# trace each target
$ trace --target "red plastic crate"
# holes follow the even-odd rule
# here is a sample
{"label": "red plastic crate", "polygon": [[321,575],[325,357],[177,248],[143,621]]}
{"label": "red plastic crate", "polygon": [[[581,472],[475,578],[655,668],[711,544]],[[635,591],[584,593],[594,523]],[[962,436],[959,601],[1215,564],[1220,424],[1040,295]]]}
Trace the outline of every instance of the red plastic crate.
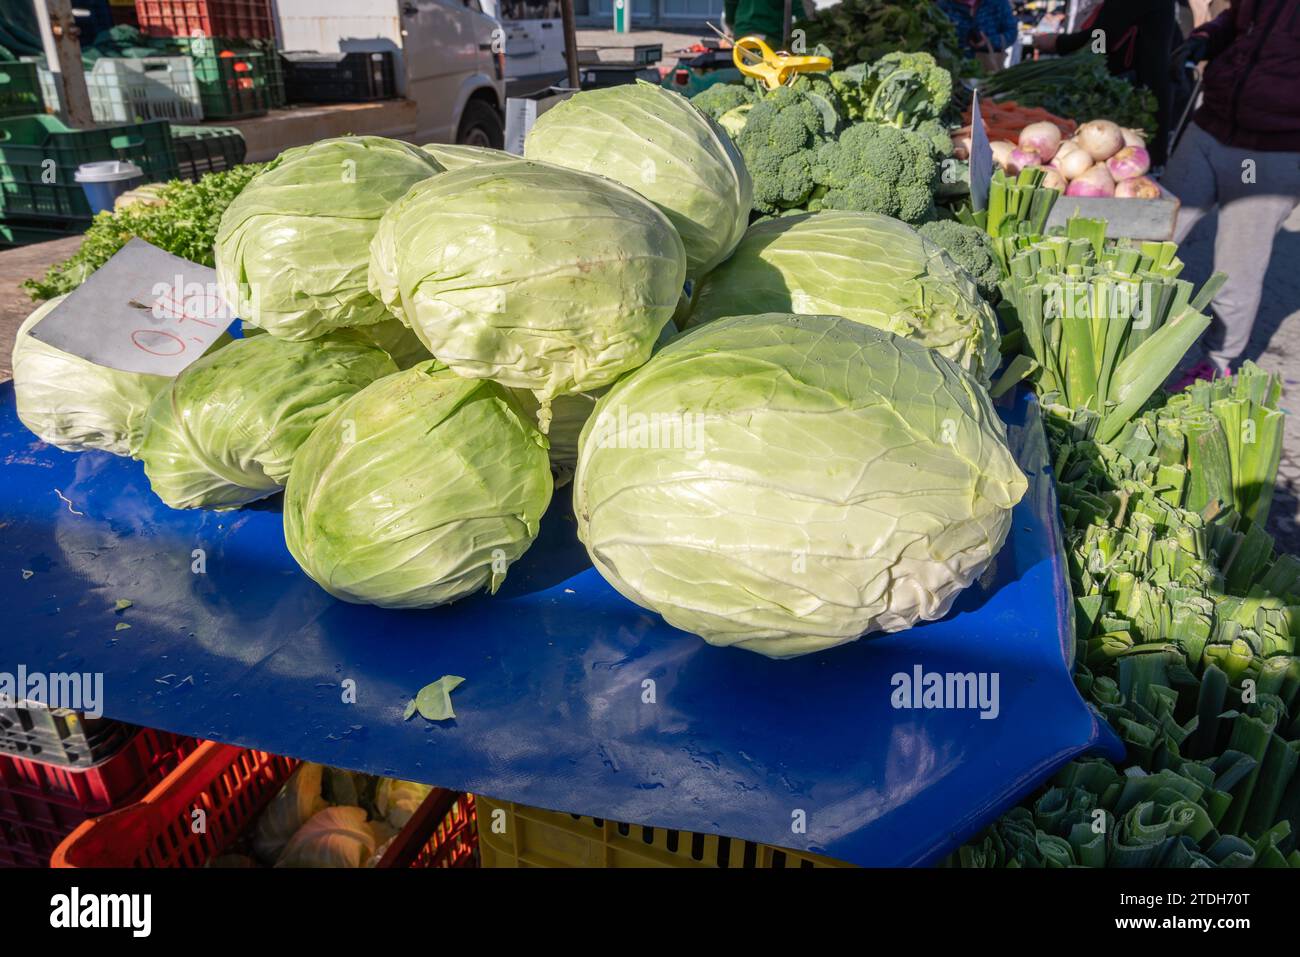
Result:
{"label": "red plastic crate", "polygon": [[140,729],[117,753],[86,769],[72,769],[0,754],[0,866],[48,866],[51,853],[66,836],[86,820],[137,802],[181,763],[199,744],[196,740],[149,729]]}
{"label": "red plastic crate", "polygon": [[141,32],[148,36],[163,37],[187,37],[200,36],[237,39],[273,39],[275,35],[269,0],[136,0],[136,14]]}
{"label": "red plastic crate", "polygon": [[[213,742],[203,742],[175,771],[132,806],[84,822],[53,851],[51,867],[200,867],[230,845],[274,796],[300,762],[295,759]],[[471,796],[435,788],[390,845],[378,867],[435,867],[474,866],[477,837]],[[194,809],[206,811],[206,831],[196,834],[190,826]]]}

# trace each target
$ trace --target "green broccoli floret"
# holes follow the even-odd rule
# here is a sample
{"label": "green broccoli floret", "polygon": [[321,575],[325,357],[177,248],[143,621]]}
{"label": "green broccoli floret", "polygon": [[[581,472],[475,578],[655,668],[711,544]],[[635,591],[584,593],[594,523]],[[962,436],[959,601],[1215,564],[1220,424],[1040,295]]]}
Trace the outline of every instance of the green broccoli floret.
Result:
{"label": "green broccoli floret", "polygon": [[737,107],[755,102],[759,98],[759,94],[747,84],[717,83],[691,97],[691,103],[716,121],[724,114]]}
{"label": "green broccoli floret", "polygon": [[928,142],[932,147],[935,154],[940,160],[950,158],[953,154],[953,146],[951,136],[947,126],[941,121],[936,119],[931,119],[923,122],[915,127],[914,132]]}
{"label": "green broccoli floret", "polygon": [[952,97],[952,76],[928,52],[895,52],[881,58],[869,66],[865,84],[872,92],[865,118],[905,128],[914,128],[923,121],[941,119],[949,107]]}
{"label": "green broccoli floret", "polygon": [[803,205],[810,197],[817,184],[813,172],[816,149],[829,142],[833,127],[827,130],[827,119],[814,100],[793,89],[783,87],[769,93],[750,110],[745,124],[736,140],[753,183],[753,208],[768,214]]}
{"label": "green broccoli floret", "polygon": [[928,142],[912,132],[874,123],[861,123],[850,127],[841,133],[837,141],[824,143],[818,150],[813,175],[818,187],[808,209],[836,209],[875,212],[915,224],[931,218],[934,212],[933,196],[938,183],[939,168]]}
{"label": "green broccoli floret", "polygon": [[1002,278],[1002,271],[991,239],[984,230],[952,220],[938,220],[921,225],[918,230],[922,236],[942,247],[957,264],[970,274],[985,300],[994,301],[998,294],[998,285]]}
{"label": "green broccoli floret", "polygon": [[865,85],[867,68],[865,64],[857,64],[846,69],[833,72],[829,75],[829,79],[840,100],[844,117],[853,123],[865,119],[870,99],[870,89]]}

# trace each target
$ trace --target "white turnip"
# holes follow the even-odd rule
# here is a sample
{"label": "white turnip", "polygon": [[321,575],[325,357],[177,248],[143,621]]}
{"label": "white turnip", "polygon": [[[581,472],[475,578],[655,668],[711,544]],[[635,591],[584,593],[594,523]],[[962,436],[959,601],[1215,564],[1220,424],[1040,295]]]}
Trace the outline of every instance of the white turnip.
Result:
{"label": "white turnip", "polygon": [[1044,162],[1051,160],[1061,145],[1062,137],[1060,129],[1050,122],[1041,121],[1027,125],[1020,133],[1018,145],[1021,150],[1036,152]]}
{"label": "white turnip", "polygon": [[993,156],[994,162],[1000,167],[1005,169],[1011,157],[1013,152],[1016,148],[1016,144],[1004,140],[990,142],[990,146]]}
{"label": "white turnip", "polygon": [[1133,178],[1123,180],[1116,184],[1114,194],[1118,198],[1145,199],[1158,199],[1161,194],[1158,185],[1150,178],[1146,176],[1138,176]]}
{"label": "white turnip", "polygon": [[1115,183],[1103,163],[1096,163],[1080,176],[1070,182],[1066,192],[1066,196],[1083,197],[1106,197],[1113,196],[1115,191]]}
{"label": "white turnip", "polygon": [[1150,168],[1150,157],[1148,151],[1143,147],[1126,146],[1106,161],[1107,168],[1114,180],[1121,181],[1135,178],[1146,174]]}
{"label": "white turnip", "polygon": [[1005,169],[1009,173],[1014,174],[1027,167],[1032,167],[1040,165],[1041,157],[1037,151],[1015,147],[1005,165]]}
{"label": "white turnip", "polygon": [[1069,150],[1064,157],[1058,160],[1057,167],[1063,176],[1068,180],[1073,180],[1081,176],[1093,166],[1093,159],[1087,151],[1080,147],[1076,147]]}
{"label": "white turnip", "polygon": [[1093,120],[1080,127],[1075,136],[1078,143],[1096,161],[1106,160],[1119,151],[1124,145],[1123,135],[1120,126],[1108,120]]}
{"label": "white turnip", "polygon": [[1142,130],[1131,128],[1122,128],[1121,133],[1125,146],[1141,147],[1145,148],[1146,143]]}

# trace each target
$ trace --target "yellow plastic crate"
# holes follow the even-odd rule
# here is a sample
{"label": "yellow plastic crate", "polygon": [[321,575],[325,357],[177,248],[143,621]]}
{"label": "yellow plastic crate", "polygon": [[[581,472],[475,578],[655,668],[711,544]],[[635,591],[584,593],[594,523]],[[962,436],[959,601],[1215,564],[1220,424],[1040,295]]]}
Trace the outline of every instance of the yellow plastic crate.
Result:
{"label": "yellow plastic crate", "polygon": [[660,867],[683,868],[845,868],[853,865],[808,853],[714,835],[627,824],[529,807],[476,795],[481,866],[496,868],[544,867],[625,868]]}

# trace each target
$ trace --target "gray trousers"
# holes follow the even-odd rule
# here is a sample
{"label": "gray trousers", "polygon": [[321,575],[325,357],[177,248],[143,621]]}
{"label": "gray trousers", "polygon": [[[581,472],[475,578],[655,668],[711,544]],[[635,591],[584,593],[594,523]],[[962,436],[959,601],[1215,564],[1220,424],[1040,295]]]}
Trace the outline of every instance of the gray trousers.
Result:
{"label": "gray trousers", "polygon": [[1214,268],[1227,274],[1229,278],[1212,303],[1213,320],[1202,345],[1203,355],[1225,373],[1239,358],[1247,347],[1256,316],[1276,233],[1300,201],[1300,152],[1251,151],[1224,145],[1194,123],[1190,125],[1167,166],[1161,184],[1181,200],[1174,240],[1181,244],[1195,225],[1217,205],[1219,217],[1215,241]]}

